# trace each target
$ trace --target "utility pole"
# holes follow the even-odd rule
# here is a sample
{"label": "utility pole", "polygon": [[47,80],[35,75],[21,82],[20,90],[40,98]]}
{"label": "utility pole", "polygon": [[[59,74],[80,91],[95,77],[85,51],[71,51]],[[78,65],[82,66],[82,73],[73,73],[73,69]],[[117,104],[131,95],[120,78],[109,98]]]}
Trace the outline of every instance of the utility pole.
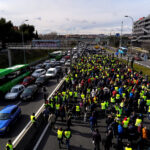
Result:
{"label": "utility pole", "polygon": [[120,42],[120,47],[122,47],[122,38],[123,26],[123,20],[121,23],[121,29]]}

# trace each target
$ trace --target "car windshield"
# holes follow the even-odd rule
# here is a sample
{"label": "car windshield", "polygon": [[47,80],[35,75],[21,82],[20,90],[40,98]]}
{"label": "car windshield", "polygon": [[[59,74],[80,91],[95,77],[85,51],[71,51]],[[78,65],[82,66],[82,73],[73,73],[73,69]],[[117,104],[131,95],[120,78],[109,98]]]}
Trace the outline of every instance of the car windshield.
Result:
{"label": "car windshield", "polygon": [[13,93],[17,93],[18,92],[18,88],[12,88],[10,92]]}
{"label": "car windshield", "polygon": [[53,74],[55,72],[53,71],[48,71],[48,74]]}
{"label": "car windshield", "polygon": [[10,118],[10,114],[8,113],[0,113],[0,120],[6,120]]}
{"label": "car windshield", "polygon": [[37,70],[37,71],[34,72],[36,73],[41,73],[41,70]]}
{"label": "car windshield", "polygon": [[37,78],[37,81],[43,81],[44,79],[44,77],[39,77],[41,78]]}
{"label": "car windshield", "polygon": [[26,78],[22,81],[24,82],[28,82],[29,80],[29,78]]}
{"label": "car windshield", "polygon": [[27,94],[28,93],[32,93],[33,89],[34,88],[26,88],[23,93]]}

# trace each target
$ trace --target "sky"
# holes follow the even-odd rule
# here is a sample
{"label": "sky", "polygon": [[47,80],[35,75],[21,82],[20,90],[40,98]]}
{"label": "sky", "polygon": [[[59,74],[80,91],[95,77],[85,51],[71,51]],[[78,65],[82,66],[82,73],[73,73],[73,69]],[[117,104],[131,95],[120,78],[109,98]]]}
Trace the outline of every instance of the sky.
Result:
{"label": "sky", "polygon": [[57,32],[59,34],[111,34],[120,33],[121,27],[121,23],[123,20],[123,33],[131,33],[132,29],[132,22],[130,18],[125,18],[124,15],[132,16],[135,21],[142,17],[150,15],[150,0],[0,0],[0,18],[2,17],[6,18],[7,21],[10,20],[17,26],[21,25],[24,21],[28,19],[25,23],[27,24],[34,25],[38,32],[44,34],[53,32]]}

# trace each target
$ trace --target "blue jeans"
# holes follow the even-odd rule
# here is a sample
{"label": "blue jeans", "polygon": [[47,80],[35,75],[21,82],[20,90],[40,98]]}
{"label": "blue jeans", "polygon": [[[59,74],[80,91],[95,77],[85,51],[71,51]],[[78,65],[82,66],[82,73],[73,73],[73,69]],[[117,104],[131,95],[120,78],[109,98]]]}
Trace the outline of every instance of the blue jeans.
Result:
{"label": "blue jeans", "polygon": [[70,145],[70,141],[71,140],[67,139],[66,140],[67,149],[69,149]]}

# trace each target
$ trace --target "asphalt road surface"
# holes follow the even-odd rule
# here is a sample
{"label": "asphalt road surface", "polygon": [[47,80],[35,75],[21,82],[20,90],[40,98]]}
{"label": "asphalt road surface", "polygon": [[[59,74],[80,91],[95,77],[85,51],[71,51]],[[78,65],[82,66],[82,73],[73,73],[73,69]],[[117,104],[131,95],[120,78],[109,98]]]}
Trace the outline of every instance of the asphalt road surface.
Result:
{"label": "asphalt road surface", "polygon": [[[2,150],[3,147],[3,150],[5,146],[7,141],[9,140],[7,139],[11,139],[14,140],[17,136],[27,124],[30,120],[30,116],[32,113],[37,111],[41,106],[44,102],[43,98],[43,94],[41,88],[40,88],[38,93],[35,97],[33,101],[25,102],[18,101],[12,102],[7,102],[3,100],[0,101],[0,109],[1,109],[7,105],[12,104],[19,104],[19,108],[20,107],[22,111],[22,115],[21,117],[14,125],[10,130],[10,131],[7,135],[3,136],[0,137],[0,147],[1,147],[0,149]],[[49,95],[53,90],[54,90],[57,85],[58,84],[56,79],[52,79],[51,81],[50,79],[46,85],[47,91]]]}

